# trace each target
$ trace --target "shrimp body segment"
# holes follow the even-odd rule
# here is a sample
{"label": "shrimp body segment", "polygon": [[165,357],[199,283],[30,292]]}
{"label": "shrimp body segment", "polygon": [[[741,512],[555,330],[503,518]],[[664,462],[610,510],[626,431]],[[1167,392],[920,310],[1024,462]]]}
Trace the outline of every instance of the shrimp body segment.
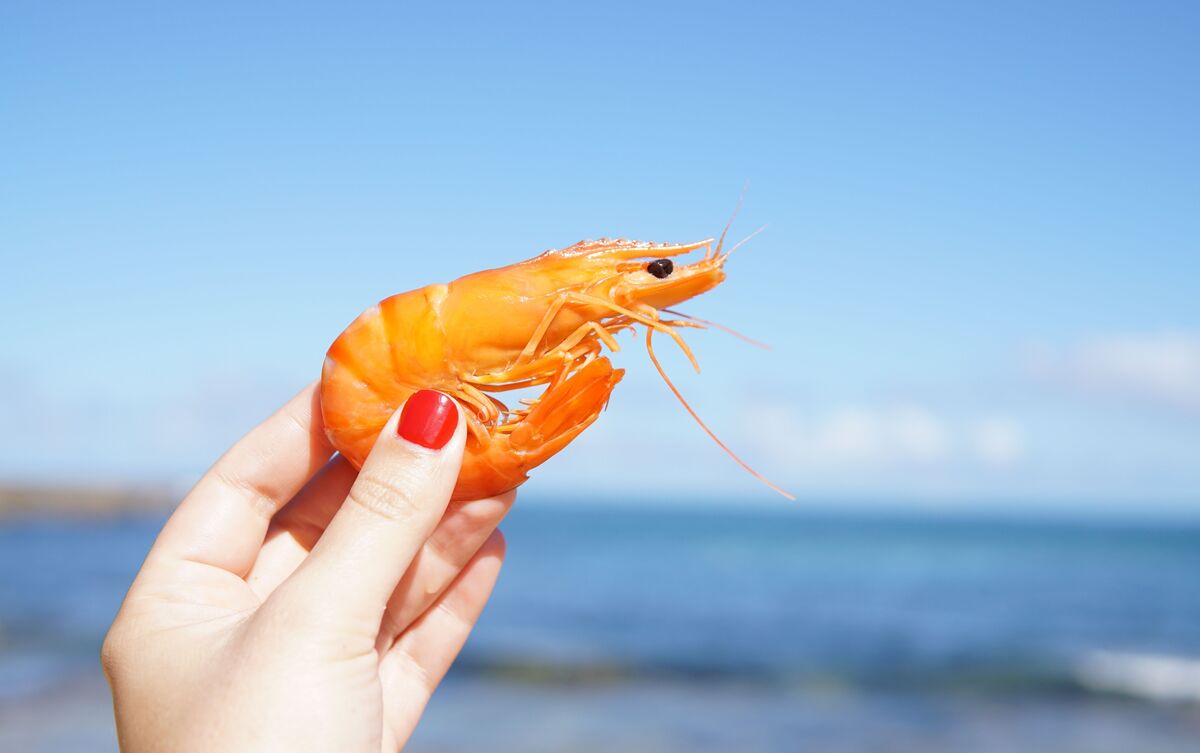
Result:
{"label": "shrimp body segment", "polygon": [[[457,500],[480,498],[511,490],[526,480],[529,471],[558,452],[596,420],[624,373],[602,355],[602,347],[619,350],[613,334],[639,325],[669,335],[689,353],[675,328],[698,323],[660,319],[659,311],[714,288],[726,278],[722,267],[728,255],[713,251],[711,240],[679,245],[602,239],[546,252],[532,259],[389,297],[357,317],[329,348],[322,372],[321,404],[325,430],[333,446],[359,468],[390,415],[417,389],[436,389],[459,400],[470,428],[462,469],[452,497]],[[497,397],[505,391],[545,385],[540,396],[512,409]],[[704,257],[690,264],[673,264],[673,257],[704,248]]]}

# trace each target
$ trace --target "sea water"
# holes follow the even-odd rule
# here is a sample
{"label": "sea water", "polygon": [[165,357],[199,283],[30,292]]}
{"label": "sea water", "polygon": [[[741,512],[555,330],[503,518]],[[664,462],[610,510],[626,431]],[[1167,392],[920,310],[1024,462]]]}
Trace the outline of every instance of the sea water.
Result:
{"label": "sea water", "polygon": [[[1200,750],[1200,526],[1187,522],[1092,521],[984,515],[852,511],[796,506],[771,511],[653,506],[638,507],[518,505],[503,526],[509,542],[507,560],[491,604],[413,741],[414,750],[650,750],[1185,751]],[[100,640],[162,520],[136,517],[104,521],[31,520],[0,525],[0,749],[42,751],[113,751],[97,660]]]}

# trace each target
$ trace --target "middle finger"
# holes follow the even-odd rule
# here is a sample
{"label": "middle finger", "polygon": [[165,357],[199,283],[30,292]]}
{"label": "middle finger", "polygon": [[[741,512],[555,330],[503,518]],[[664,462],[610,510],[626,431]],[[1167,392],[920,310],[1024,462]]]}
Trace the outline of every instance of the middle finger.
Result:
{"label": "middle finger", "polygon": [[494,497],[451,503],[435,530],[423,546],[390,597],[382,622],[376,647],[381,657],[400,634],[433,604],[477,553],[510,509],[516,497],[515,489]]}

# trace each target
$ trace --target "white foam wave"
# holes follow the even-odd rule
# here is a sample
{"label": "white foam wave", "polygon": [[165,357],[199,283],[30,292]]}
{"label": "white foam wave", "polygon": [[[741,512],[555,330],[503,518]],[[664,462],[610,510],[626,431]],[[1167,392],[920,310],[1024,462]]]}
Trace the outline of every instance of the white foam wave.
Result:
{"label": "white foam wave", "polygon": [[1094,653],[1085,658],[1077,668],[1076,678],[1086,687],[1093,690],[1119,693],[1160,702],[1200,702],[1200,659],[1154,654],[1140,654],[1103,651]]}

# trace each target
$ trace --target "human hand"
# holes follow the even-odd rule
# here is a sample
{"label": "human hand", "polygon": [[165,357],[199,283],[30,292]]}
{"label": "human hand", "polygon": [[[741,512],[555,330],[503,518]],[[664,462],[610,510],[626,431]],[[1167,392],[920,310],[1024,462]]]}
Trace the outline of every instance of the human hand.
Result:
{"label": "human hand", "polygon": [[504,542],[496,526],[512,504],[515,494],[447,505],[461,464],[466,425],[455,402],[436,393],[418,393],[388,422],[359,474],[330,448],[325,438],[312,384],[225,454],[191,491],[165,525],[129,591],[103,646],[102,662],[113,691],[118,736],[123,753],[396,751],[407,742],[429,697],[459,651],[490,594],[503,558]]}

